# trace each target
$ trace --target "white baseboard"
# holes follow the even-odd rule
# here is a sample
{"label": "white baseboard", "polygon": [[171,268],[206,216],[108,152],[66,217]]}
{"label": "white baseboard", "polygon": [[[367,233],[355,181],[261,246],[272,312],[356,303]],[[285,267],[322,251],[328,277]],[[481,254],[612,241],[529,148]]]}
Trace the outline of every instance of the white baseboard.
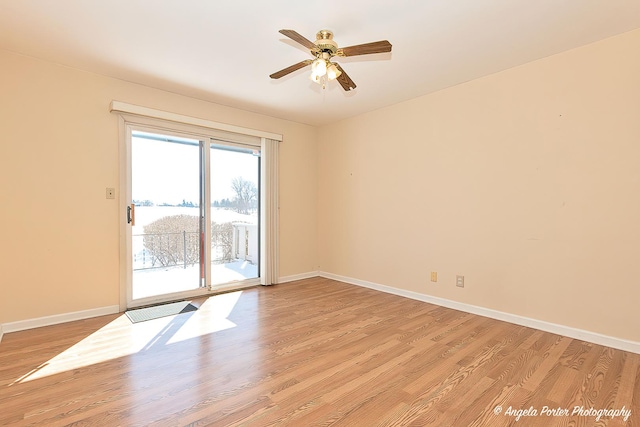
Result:
{"label": "white baseboard", "polygon": [[74,312],[24,320],[7,323],[0,325],[0,331],[7,333],[14,332],[46,326],[69,322],[70,321],[80,320],[105,315],[114,314],[119,312],[119,306],[116,305],[104,307]]}
{"label": "white baseboard", "polygon": [[278,278],[278,284],[290,282],[300,280],[306,279],[314,277],[318,277],[320,275],[318,271],[313,271],[311,272],[304,273],[293,275],[285,276]]}
{"label": "white baseboard", "polygon": [[3,326],[4,325],[0,324],[0,341],[1,343],[2,339],[4,333],[3,330]]}
{"label": "white baseboard", "polygon": [[560,335],[609,347],[640,354],[640,342],[632,341],[600,334],[593,332],[539,320],[468,304],[400,289],[384,285],[320,271],[317,275],[327,278],[376,290],[404,297],[429,303],[453,309],[536,329]]}

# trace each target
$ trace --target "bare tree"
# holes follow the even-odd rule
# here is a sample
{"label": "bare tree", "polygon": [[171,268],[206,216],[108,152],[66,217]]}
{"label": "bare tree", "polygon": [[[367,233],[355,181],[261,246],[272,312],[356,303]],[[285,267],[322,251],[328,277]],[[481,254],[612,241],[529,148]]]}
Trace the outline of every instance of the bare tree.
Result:
{"label": "bare tree", "polygon": [[235,193],[234,203],[234,207],[237,212],[243,214],[249,214],[251,210],[257,207],[257,200],[258,192],[256,184],[252,181],[248,181],[241,177],[237,177],[232,179],[232,188]]}

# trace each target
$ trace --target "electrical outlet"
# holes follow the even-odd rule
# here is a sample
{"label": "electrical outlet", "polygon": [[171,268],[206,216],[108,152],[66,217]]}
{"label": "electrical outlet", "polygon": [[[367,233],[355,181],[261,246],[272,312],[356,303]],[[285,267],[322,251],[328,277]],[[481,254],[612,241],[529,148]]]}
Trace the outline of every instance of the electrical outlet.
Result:
{"label": "electrical outlet", "polygon": [[431,272],[431,281],[433,282],[437,282],[437,272]]}
{"label": "electrical outlet", "polygon": [[115,188],[106,188],[106,199],[115,199]]}
{"label": "electrical outlet", "polygon": [[464,287],[464,276],[460,275],[457,275],[456,278],[456,286],[459,287]]}

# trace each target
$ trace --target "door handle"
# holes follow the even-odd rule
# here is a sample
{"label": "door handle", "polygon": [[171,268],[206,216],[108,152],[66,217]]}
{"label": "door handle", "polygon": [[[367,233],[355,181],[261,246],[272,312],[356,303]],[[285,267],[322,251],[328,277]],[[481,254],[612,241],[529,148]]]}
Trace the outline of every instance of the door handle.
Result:
{"label": "door handle", "polygon": [[127,206],[127,222],[133,226],[135,226],[135,204],[131,204],[130,206]]}

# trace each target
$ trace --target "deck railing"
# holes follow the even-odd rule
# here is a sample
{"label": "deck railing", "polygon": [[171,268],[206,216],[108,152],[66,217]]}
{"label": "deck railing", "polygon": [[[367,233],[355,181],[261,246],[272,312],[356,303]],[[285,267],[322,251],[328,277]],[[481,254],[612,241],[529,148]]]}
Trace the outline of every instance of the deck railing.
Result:
{"label": "deck railing", "polygon": [[[196,231],[185,231],[179,232],[139,234],[132,235],[133,264],[133,270],[139,270],[180,266],[184,268],[193,265],[199,264],[200,254],[200,233]],[[212,263],[224,263],[232,260],[232,241],[227,231],[213,231],[212,236]]]}

